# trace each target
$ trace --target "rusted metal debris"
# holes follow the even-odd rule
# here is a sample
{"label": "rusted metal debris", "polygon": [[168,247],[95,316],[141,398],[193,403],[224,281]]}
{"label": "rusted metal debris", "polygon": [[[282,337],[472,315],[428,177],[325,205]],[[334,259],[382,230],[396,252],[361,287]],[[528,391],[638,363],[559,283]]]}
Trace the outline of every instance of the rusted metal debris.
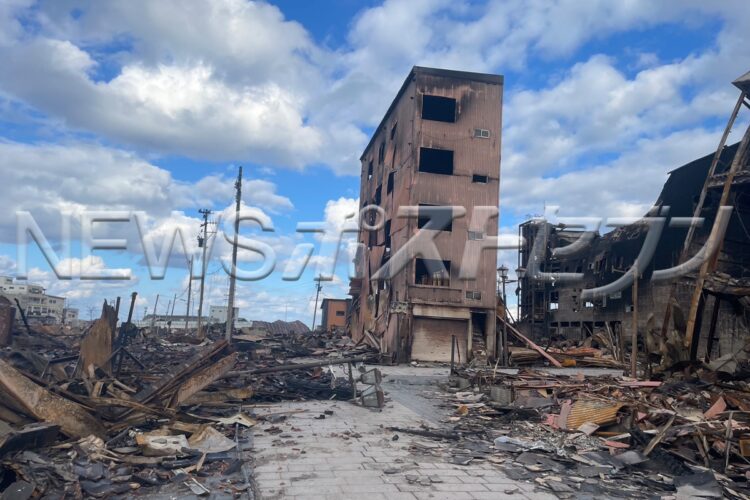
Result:
{"label": "rusted metal debris", "polygon": [[561,428],[575,430],[585,423],[591,423],[601,425],[611,424],[617,421],[617,413],[623,405],[618,402],[613,403],[608,401],[580,399],[572,405],[565,421],[561,422]]}

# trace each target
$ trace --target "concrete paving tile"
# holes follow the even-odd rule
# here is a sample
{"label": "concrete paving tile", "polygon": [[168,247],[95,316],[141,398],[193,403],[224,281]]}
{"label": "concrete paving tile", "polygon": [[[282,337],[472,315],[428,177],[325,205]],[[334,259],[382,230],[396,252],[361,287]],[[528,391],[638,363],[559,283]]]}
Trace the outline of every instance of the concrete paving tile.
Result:
{"label": "concrete paving tile", "polygon": [[515,482],[509,479],[508,482],[496,483],[485,482],[484,485],[488,490],[493,491],[498,491],[502,492],[510,487],[516,487],[523,492],[534,491],[535,487],[534,485],[527,484],[519,482]]}
{"label": "concrete paving tile", "polygon": [[363,498],[363,494],[342,494],[342,496],[336,498],[336,500],[388,500],[390,496],[380,493],[369,493]]}
{"label": "concrete paving tile", "polygon": [[290,481],[289,486],[294,486],[309,487],[313,488],[318,486],[329,485],[337,485],[341,486],[346,484],[341,478],[331,477],[319,477],[317,478],[313,478],[296,481]]}
{"label": "concrete paving tile", "polygon": [[351,463],[336,464],[324,463],[314,466],[315,470],[324,471],[331,471],[335,472],[340,471],[351,471],[364,470],[363,464]]}
{"label": "concrete paving tile", "polygon": [[452,483],[437,483],[432,485],[437,491],[452,492],[461,492],[484,491],[489,491],[481,484]]}
{"label": "concrete paving tile", "polygon": [[314,469],[314,464],[293,462],[286,466],[289,472],[312,472]]}
{"label": "concrete paving tile", "polygon": [[[474,492],[477,498],[508,498],[501,492],[514,483],[496,467],[478,463],[464,468],[443,462],[442,457],[413,456],[410,449],[412,442],[423,440],[399,432],[399,441],[390,441],[392,434],[383,430],[385,426],[393,425],[407,427],[419,426],[424,419],[402,404],[394,401],[383,412],[374,412],[345,403],[316,402],[284,403],[267,409],[269,413],[305,409],[307,413],[293,415],[284,430],[292,435],[294,443],[285,443],[276,436],[269,436],[256,426],[254,445],[258,465],[256,480],[261,490],[279,497],[280,490],[285,498],[354,498],[358,499],[399,498],[413,500],[419,498],[460,500],[470,498]],[[407,483],[406,474],[441,477],[442,482],[425,486]],[[334,409],[334,415],[322,420],[312,418],[327,409]],[[530,497],[534,485],[526,485],[524,489],[519,488],[518,495]],[[361,433],[361,438],[342,439],[345,431]],[[400,474],[384,474],[383,470],[390,467],[403,469]],[[288,479],[290,486],[279,489],[269,487],[285,484]],[[493,484],[500,489],[489,491],[485,484]],[[273,464],[280,464],[281,468],[273,468]],[[291,425],[299,429],[291,432]]]}
{"label": "concrete paving tile", "polygon": [[382,471],[376,470],[358,470],[354,471],[348,470],[343,470],[339,471],[335,471],[331,472],[337,477],[341,477],[355,481],[358,479],[373,478],[382,478]]}
{"label": "concrete paving tile", "polygon": [[479,500],[495,500],[499,499],[506,500],[529,500],[529,497],[519,492],[507,494],[500,492],[471,492],[472,497]]}
{"label": "concrete paving tile", "polygon": [[466,476],[466,471],[458,469],[442,468],[437,468],[428,474],[432,474],[440,476]]}
{"label": "concrete paving tile", "polygon": [[452,476],[458,478],[461,482],[473,484],[476,483],[480,484],[486,482],[485,478],[481,476],[467,475],[463,476]]}
{"label": "concrete paving tile", "polygon": [[338,486],[334,485],[320,485],[313,488],[302,486],[296,486],[285,489],[285,496],[312,495],[324,495],[330,497],[335,495],[336,498],[340,497],[343,493],[342,489]]}
{"label": "concrete paving tile", "polygon": [[392,483],[386,482],[382,476],[367,476],[361,477],[356,473],[344,478],[339,478],[346,484],[356,485],[359,484],[394,484]]}
{"label": "concrete paving tile", "polygon": [[472,498],[471,494],[467,492],[414,492],[415,497],[421,500],[471,500]]}
{"label": "concrete paving tile", "polygon": [[371,484],[363,483],[358,484],[350,484],[346,486],[346,493],[380,493],[384,494],[397,493],[400,491],[395,485],[382,483],[377,484],[375,483]]}
{"label": "concrete paving tile", "polygon": [[399,491],[408,492],[416,492],[427,491],[431,489],[430,486],[423,486],[417,483],[403,483],[396,485]]}

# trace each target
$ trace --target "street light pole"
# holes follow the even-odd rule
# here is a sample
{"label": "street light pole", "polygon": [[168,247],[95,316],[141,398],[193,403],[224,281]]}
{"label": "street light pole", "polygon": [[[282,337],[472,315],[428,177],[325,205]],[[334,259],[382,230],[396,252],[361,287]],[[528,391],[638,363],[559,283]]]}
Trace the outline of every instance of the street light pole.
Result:
{"label": "street light pole", "polygon": [[506,285],[508,274],[508,267],[502,264],[497,270],[501,280],[502,286],[501,290],[503,306],[503,324],[501,344],[502,346],[502,364],[507,367],[509,359],[508,352],[507,331],[508,313],[507,308]]}
{"label": "street light pole", "polygon": [[526,269],[522,267],[518,267],[515,272],[516,272],[517,280],[516,280],[518,284],[516,289],[517,301],[517,312],[516,321],[520,323],[522,320],[522,315],[521,317],[523,311],[521,305],[521,299],[523,295],[523,290],[521,287],[526,274]]}

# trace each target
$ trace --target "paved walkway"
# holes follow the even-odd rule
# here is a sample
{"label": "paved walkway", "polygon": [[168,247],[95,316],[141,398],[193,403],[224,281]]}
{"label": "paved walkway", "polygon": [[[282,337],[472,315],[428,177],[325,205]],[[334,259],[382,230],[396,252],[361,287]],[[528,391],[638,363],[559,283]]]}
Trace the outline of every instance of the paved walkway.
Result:
{"label": "paved walkway", "polygon": [[534,483],[512,481],[495,464],[475,462],[468,466],[453,465],[428,452],[415,454],[410,448],[414,444],[431,447],[430,439],[387,431],[388,426],[416,428],[422,423],[433,426],[436,418],[424,418],[425,403],[409,401],[408,392],[400,390],[397,384],[384,383],[384,388],[394,396],[382,411],[375,411],[344,402],[319,401],[296,403],[280,403],[270,408],[257,409],[257,413],[291,412],[283,422],[258,424],[254,429],[254,480],[261,498],[330,499],[452,499],[536,499],[557,498],[549,494],[534,491]]}

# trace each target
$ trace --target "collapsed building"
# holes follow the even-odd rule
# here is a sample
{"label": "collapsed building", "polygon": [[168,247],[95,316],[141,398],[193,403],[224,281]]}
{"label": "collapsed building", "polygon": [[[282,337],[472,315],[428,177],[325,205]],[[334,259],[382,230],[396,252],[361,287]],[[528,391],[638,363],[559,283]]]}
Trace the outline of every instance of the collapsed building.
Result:
{"label": "collapsed building", "polygon": [[[497,235],[497,218],[476,217],[475,208],[482,206],[497,207],[499,200],[502,76],[419,67],[413,67],[373,135],[362,156],[360,207],[379,207],[380,211],[369,209],[359,236],[360,250],[355,260],[359,278],[351,281],[352,308],[351,333],[355,340],[365,339],[399,362],[412,359],[448,361],[456,338],[456,355],[464,359],[471,350],[473,337],[485,340],[489,351],[495,350],[495,282],[496,254],[494,250],[482,251],[481,241]],[[420,235],[433,238],[440,257],[424,252],[408,242]],[[461,267],[469,262],[478,268],[476,279],[459,278]],[[418,207],[411,213],[404,207]]]}
{"label": "collapsed building", "polygon": [[[596,335],[609,335],[622,345],[632,337],[634,311],[641,342],[647,353],[658,354],[672,362],[698,357],[711,359],[737,352],[746,343],[750,314],[750,175],[746,135],[741,143],[725,146],[726,134],[716,152],[672,170],[651,212],[637,223],[619,227],[605,234],[585,228],[551,223],[541,219],[531,220],[520,225],[518,310],[520,329],[536,341],[551,341],[555,337],[579,341]],[[719,246],[712,268],[694,267],[674,278],[668,271],[690,259],[712,244]],[[632,285],[605,288],[630,274],[637,259],[641,264],[634,294]],[[748,91],[749,73],[734,83],[742,92],[727,130],[735,119]],[[719,206],[731,206],[731,213],[722,236]],[[647,249],[650,231],[658,240],[651,257],[641,254]],[[702,224],[690,228],[684,218],[701,217]]]}

